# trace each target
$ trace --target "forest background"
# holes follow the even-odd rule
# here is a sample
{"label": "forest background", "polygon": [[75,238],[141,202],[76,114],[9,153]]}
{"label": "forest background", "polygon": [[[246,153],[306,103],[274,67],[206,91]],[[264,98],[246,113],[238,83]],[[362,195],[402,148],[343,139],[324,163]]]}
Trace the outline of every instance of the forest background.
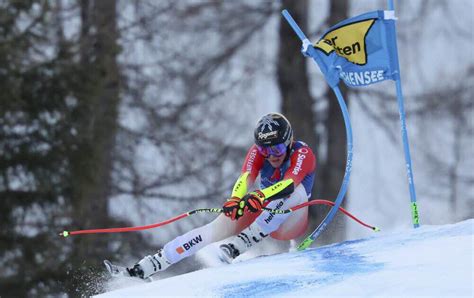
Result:
{"label": "forest background", "polygon": [[[89,295],[99,292],[103,258],[132,263],[183,232],[212,220],[212,215],[197,215],[167,227],[146,232],[59,238],[58,231],[66,230],[123,226],[154,223],[197,207],[219,207],[229,195],[253,136],[253,128],[260,115],[275,111],[283,112],[293,125],[296,138],[309,144],[316,153],[318,162],[313,198],[335,200],[345,171],[346,151],[345,127],[337,101],[314,63],[300,54],[300,42],[280,14],[281,9],[288,9],[313,42],[330,26],[344,19],[367,11],[386,8],[385,1],[314,0],[248,1],[57,0],[31,1],[2,0],[0,4],[0,229],[1,296]],[[418,0],[414,1],[395,1],[400,59],[415,184],[418,198],[421,224],[444,224],[470,218],[474,216],[473,97],[474,76],[472,0]],[[354,132],[354,153],[353,172],[345,207],[367,221],[387,231],[411,227],[408,189],[394,83],[384,82],[367,88],[342,89],[350,111]],[[365,236],[365,232],[338,216],[315,244],[320,245]],[[330,209],[320,206],[311,208],[311,230],[321,221]],[[173,269],[171,275],[197,269],[199,261],[191,258]],[[276,248],[288,249],[278,243],[270,243]]]}

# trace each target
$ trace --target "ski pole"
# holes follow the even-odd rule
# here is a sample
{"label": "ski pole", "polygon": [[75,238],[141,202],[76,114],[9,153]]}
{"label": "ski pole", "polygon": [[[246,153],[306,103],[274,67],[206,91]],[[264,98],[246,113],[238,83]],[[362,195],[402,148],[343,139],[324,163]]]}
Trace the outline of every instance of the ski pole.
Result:
{"label": "ski pole", "polygon": [[[189,211],[164,221],[157,223],[149,225],[129,227],[113,228],[95,229],[68,231],[59,232],[59,236],[67,237],[71,235],[88,234],[107,233],[111,233],[128,232],[145,230],[160,227],[182,219],[191,215],[198,213],[222,213],[222,208],[202,208]],[[333,202],[326,200],[313,200],[303,203],[286,210],[271,209],[267,208],[263,208],[264,210],[274,214],[284,214],[293,212],[300,209],[311,205],[320,204],[329,205],[333,206],[335,204]],[[343,208],[339,206],[339,210],[352,219],[362,225],[375,231],[379,231],[378,227],[371,226],[365,223],[360,220]]]}
{"label": "ski pole", "polygon": [[[312,200],[298,205],[294,207],[284,210],[271,209],[269,210],[265,208],[264,209],[274,214],[283,214],[292,212],[310,205],[319,204],[334,206],[335,204],[334,202],[326,200]],[[345,209],[341,207],[337,208],[348,217],[349,217],[358,223],[377,232],[381,230],[378,227],[372,226],[365,223],[353,215]]]}

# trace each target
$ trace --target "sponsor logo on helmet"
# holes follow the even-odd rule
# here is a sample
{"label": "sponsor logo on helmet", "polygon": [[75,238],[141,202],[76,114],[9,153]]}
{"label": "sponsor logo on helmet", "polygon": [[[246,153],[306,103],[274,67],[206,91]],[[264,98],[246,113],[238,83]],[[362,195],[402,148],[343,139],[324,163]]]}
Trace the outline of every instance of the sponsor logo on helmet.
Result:
{"label": "sponsor logo on helmet", "polygon": [[266,140],[270,138],[270,139],[278,137],[277,136],[278,132],[276,131],[270,131],[272,132],[262,133],[264,132],[259,132],[258,134],[258,138],[261,140]]}

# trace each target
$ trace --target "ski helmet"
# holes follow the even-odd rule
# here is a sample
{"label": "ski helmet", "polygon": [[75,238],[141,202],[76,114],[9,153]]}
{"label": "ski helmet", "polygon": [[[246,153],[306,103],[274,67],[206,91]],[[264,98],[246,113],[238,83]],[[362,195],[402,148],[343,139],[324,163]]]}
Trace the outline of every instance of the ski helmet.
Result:
{"label": "ski helmet", "polygon": [[286,118],[286,117],[279,113],[269,113],[261,118],[257,123],[256,127],[254,131],[254,136],[255,144],[261,146],[271,146],[284,143],[287,147],[291,145],[293,135],[293,131],[290,123]]}

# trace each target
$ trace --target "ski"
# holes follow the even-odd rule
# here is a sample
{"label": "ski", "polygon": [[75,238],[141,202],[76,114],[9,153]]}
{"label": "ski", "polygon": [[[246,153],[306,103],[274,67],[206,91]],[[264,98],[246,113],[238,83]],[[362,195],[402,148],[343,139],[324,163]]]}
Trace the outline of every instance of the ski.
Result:
{"label": "ski", "polygon": [[104,264],[107,270],[110,274],[110,275],[114,277],[121,276],[131,277],[126,268],[118,265],[116,265],[107,260],[103,260]]}
{"label": "ski", "polygon": [[150,282],[152,281],[151,277],[145,278],[147,279],[142,279],[138,277],[130,275],[126,267],[114,264],[108,260],[104,260],[103,262],[107,270],[113,278],[114,277],[124,277],[141,280],[146,282]]}

